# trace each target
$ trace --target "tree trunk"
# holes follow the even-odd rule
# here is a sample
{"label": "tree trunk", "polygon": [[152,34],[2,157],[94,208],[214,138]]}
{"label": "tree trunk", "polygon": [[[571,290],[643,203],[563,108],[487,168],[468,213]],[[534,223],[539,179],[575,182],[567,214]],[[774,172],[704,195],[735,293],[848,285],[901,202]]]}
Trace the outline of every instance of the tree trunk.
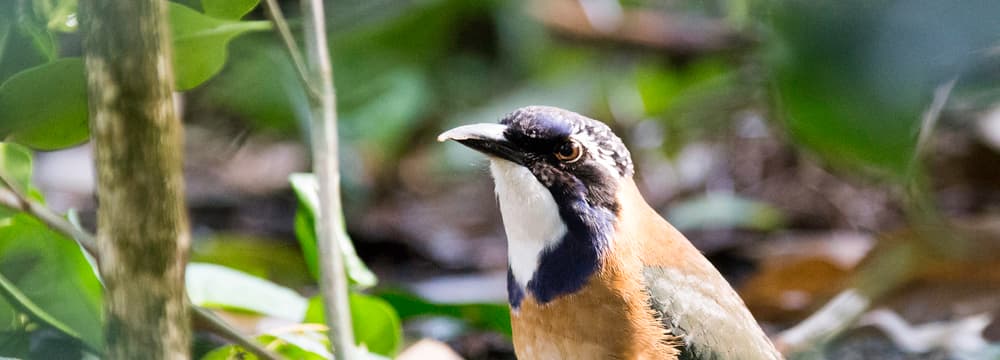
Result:
{"label": "tree trunk", "polygon": [[105,301],[107,357],[113,359],[188,359],[190,337],[188,310],[185,305],[184,272],[189,236],[183,193],[182,162],[182,126],[176,115],[172,95],[174,90],[166,0],[80,0],[84,54],[87,75],[91,129],[94,143],[98,183],[98,245],[102,261],[99,267],[106,290]]}

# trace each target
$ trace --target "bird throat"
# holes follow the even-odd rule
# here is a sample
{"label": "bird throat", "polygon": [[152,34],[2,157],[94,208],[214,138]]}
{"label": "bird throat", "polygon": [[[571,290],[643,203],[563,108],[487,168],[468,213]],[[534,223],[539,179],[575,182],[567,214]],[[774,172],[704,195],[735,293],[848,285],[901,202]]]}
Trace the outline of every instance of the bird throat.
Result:
{"label": "bird throat", "polygon": [[[562,295],[573,293],[583,287],[592,274],[597,271],[600,257],[607,245],[607,235],[615,216],[608,211],[588,208],[582,197],[566,196],[564,192],[552,191],[537,180],[530,170],[520,165],[501,159],[491,159],[491,173],[495,181],[496,191],[508,241],[508,296],[511,307],[516,310],[525,295],[530,294],[540,303],[546,303]],[[594,212],[580,215],[580,211]]]}

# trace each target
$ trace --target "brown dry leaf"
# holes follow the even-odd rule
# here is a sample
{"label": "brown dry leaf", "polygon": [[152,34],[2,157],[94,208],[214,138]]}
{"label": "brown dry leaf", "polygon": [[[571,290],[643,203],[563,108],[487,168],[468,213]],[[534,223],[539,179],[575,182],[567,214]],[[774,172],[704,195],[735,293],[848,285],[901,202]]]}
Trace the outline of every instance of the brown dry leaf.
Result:
{"label": "brown dry leaf", "polygon": [[825,259],[815,257],[782,262],[776,261],[768,263],[739,290],[746,304],[760,321],[775,322],[788,322],[803,318],[835,295],[847,285],[849,271]]}
{"label": "brown dry leaf", "polygon": [[865,256],[874,245],[873,238],[862,233],[848,232],[835,232],[826,234],[793,234],[762,244],[757,244],[747,251],[749,256],[760,260],[761,269],[740,288],[740,292],[748,306],[759,320],[770,322],[787,322],[801,319],[823,304],[847,286],[851,271]]}

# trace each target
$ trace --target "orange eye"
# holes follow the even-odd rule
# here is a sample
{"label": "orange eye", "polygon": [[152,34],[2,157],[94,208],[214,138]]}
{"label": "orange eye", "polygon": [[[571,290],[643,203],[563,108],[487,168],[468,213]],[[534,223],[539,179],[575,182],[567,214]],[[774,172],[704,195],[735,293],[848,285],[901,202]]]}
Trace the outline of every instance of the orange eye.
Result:
{"label": "orange eye", "polygon": [[572,163],[577,161],[582,157],[583,153],[582,146],[577,142],[573,140],[568,140],[562,144],[556,149],[554,154],[557,159],[564,162],[568,163]]}

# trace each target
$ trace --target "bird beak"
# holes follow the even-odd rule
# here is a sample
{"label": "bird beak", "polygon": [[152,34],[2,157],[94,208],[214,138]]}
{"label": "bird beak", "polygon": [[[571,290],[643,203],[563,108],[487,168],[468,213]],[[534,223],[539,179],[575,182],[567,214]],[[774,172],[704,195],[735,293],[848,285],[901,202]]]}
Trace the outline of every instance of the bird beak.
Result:
{"label": "bird beak", "polygon": [[437,139],[440,143],[449,140],[453,140],[472,149],[480,152],[486,155],[511,161],[523,165],[523,154],[515,148],[511,142],[504,136],[507,126],[498,124],[474,124],[457,127],[440,134]]}

